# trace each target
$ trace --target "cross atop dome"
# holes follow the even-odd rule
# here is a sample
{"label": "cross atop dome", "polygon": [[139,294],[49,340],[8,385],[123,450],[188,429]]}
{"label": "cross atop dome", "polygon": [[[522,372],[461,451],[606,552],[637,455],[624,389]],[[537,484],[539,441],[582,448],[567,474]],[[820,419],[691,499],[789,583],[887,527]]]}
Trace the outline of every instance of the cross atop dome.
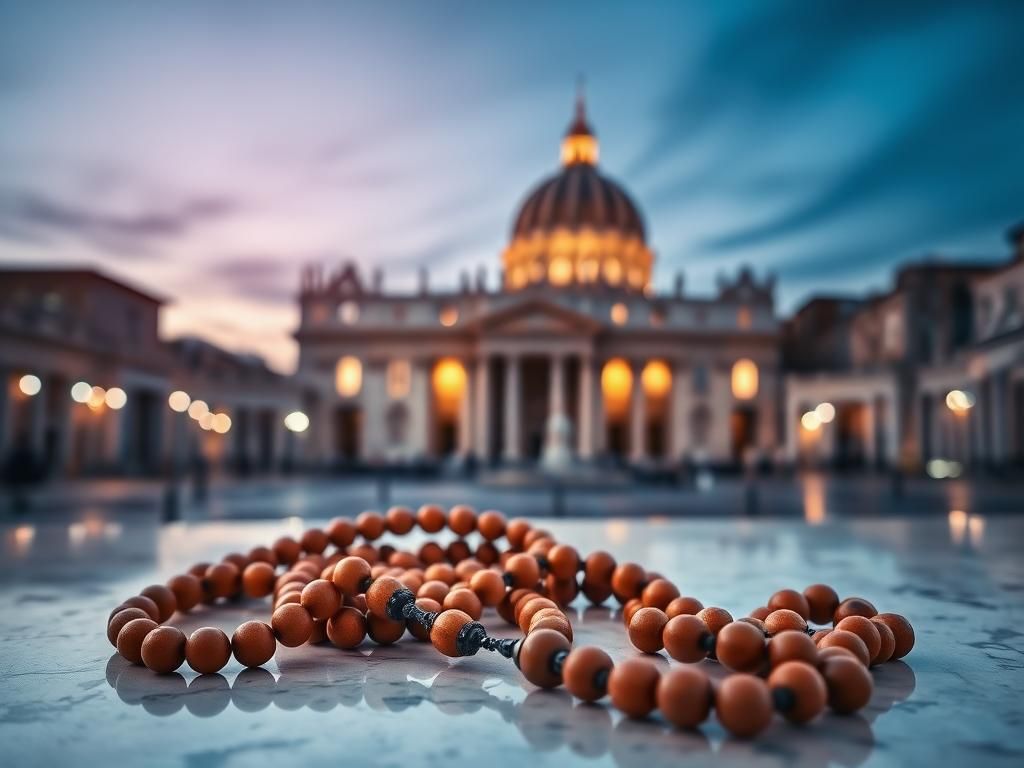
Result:
{"label": "cross atop dome", "polygon": [[581,163],[591,165],[596,165],[598,157],[598,143],[593,131],[587,121],[583,77],[578,78],[575,108],[575,116],[562,142],[561,151],[561,163],[566,166]]}

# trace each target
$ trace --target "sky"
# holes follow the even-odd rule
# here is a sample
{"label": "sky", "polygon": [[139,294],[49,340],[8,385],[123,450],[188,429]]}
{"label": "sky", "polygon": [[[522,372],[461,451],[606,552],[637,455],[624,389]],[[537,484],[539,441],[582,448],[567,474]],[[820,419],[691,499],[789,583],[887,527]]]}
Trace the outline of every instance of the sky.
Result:
{"label": "sky", "polygon": [[693,294],[711,294],[718,278],[748,263],[758,275],[776,275],[779,312],[790,312],[812,294],[882,290],[897,264],[938,253],[947,258],[994,259],[1007,255],[1004,231],[1024,216],[1024,3],[918,1],[786,2],[387,2],[68,2],[0,0],[0,263],[94,265],[170,299],[162,319],[163,335],[197,334],[236,351],[256,352],[284,372],[294,367],[299,273],[305,263],[383,268],[387,289],[409,289],[424,265],[435,287],[455,287],[461,270],[487,267],[493,287],[516,208],[533,185],[556,170],[560,137],[569,123],[577,76],[585,77],[588,113],[601,143],[601,169],[624,185],[642,209],[655,259],[655,288],[669,291],[678,270]]}

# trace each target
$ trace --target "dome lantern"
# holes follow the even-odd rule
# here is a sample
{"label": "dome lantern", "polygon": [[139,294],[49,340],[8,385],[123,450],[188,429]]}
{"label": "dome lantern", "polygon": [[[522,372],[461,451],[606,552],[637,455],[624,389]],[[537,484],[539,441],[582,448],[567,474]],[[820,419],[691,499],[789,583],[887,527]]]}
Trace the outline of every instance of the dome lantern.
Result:
{"label": "dome lantern", "polygon": [[578,84],[574,119],[566,133],[561,146],[561,163],[566,166],[578,163],[596,165],[599,151],[597,139],[587,121],[583,86],[582,81]]}

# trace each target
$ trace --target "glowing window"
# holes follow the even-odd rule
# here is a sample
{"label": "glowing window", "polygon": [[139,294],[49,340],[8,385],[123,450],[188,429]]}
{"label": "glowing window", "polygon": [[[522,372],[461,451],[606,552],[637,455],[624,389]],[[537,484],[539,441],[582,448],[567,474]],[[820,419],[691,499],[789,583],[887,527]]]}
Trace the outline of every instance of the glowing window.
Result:
{"label": "glowing window", "polygon": [[409,361],[404,359],[397,359],[389,362],[387,367],[386,376],[386,386],[389,397],[393,399],[400,399],[405,398],[409,394],[411,387],[411,365]]}
{"label": "glowing window", "polygon": [[656,360],[648,363],[644,368],[641,374],[641,381],[644,392],[649,398],[662,398],[669,393],[672,383],[672,377],[669,367],[662,361]]}
{"label": "glowing window", "polygon": [[553,285],[560,286],[569,284],[572,279],[572,263],[567,257],[557,257],[551,261],[549,269],[549,280]]}
{"label": "glowing window", "polygon": [[520,265],[511,270],[510,275],[510,283],[513,288],[519,288],[525,286],[528,278],[526,269]]}
{"label": "glowing window", "polygon": [[631,285],[636,288],[642,288],[645,283],[645,278],[644,271],[638,267],[633,267],[629,269],[628,276],[628,280]]}
{"label": "glowing window", "polygon": [[346,325],[353,325],[358,321],[360,314],[360,307],[355,301],[343,301],[339,307],[338,314],[342,323]]}
{"label": "glowing window", "polygon": [[748,359],[740,359],[734,364],[731,374],[731,385],[733,396],[737,399],[746,400],[754,398],[757,394],[759,373],[757,366],[754,362]]}
{"label": "glowing window", "polygon": [[616,259],[609,259],[604,262],[604,275],[607,282],[612,285],[618,285],[622,280],[622,267],[620,262]]}
{"label": "glowing window", "polygon": [[451,418],[457,418],[460,405],[466,389],[466,373],[464,368],[458,360],[447,358],[438,362],[434,369],[432,377],[433,388],[438,412],[442,417]]}
{"label": "glowing window", "polygon": [[350,356],[344,356],[337,362],[335,370],[335,384],[337,393],[343,397],[354,397],[360,393],[362,381],[362,365],[360,359]]}
{"label": "glowing window", "polygon": [[749,307],[741,307],[737,313],[737,326],[741,329],[746,330],[752,327],[752,313]]}
{"label": "glowing window", "polygon": [[619,301],[611,307],[610,315],[613,322],[617,325],[623,325],[628,321],[629,313],[627,306]]}
{"label": "glowing window", "polygon": [[601,386],[607,415],[612,418],[623,418],[628,410],[633,377],[630,367],[625,361],[619,358],[614,358],[604,365],[601,375]]}
{"label": "glowing window", "polygon": [[449,305],[442,308],[439,313],[439,321],[442,326],[447,327],[452,327],[458,322],[459,314],[458,309],[454,306]]}
{"label": "glowing window", "polygon": [[591,283],[597,280],[599,273],[600,266],[598,260],[593,257],[587,257],[580,263],[579,270],[579,281],[585,283]]}

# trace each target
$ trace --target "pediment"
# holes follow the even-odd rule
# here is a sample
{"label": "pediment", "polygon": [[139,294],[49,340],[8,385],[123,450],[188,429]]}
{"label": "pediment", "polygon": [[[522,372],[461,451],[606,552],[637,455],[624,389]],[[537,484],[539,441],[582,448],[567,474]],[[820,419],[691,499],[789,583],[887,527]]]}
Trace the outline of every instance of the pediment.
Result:
{"label": "pediment", "polygon": [[492,335],[557,336],[568,336],[591,335],[601,330],[601,324],[593,318],[589,316],[548,301],[531,299],[503,308],[483,317],[479,321],[480,330]]}

